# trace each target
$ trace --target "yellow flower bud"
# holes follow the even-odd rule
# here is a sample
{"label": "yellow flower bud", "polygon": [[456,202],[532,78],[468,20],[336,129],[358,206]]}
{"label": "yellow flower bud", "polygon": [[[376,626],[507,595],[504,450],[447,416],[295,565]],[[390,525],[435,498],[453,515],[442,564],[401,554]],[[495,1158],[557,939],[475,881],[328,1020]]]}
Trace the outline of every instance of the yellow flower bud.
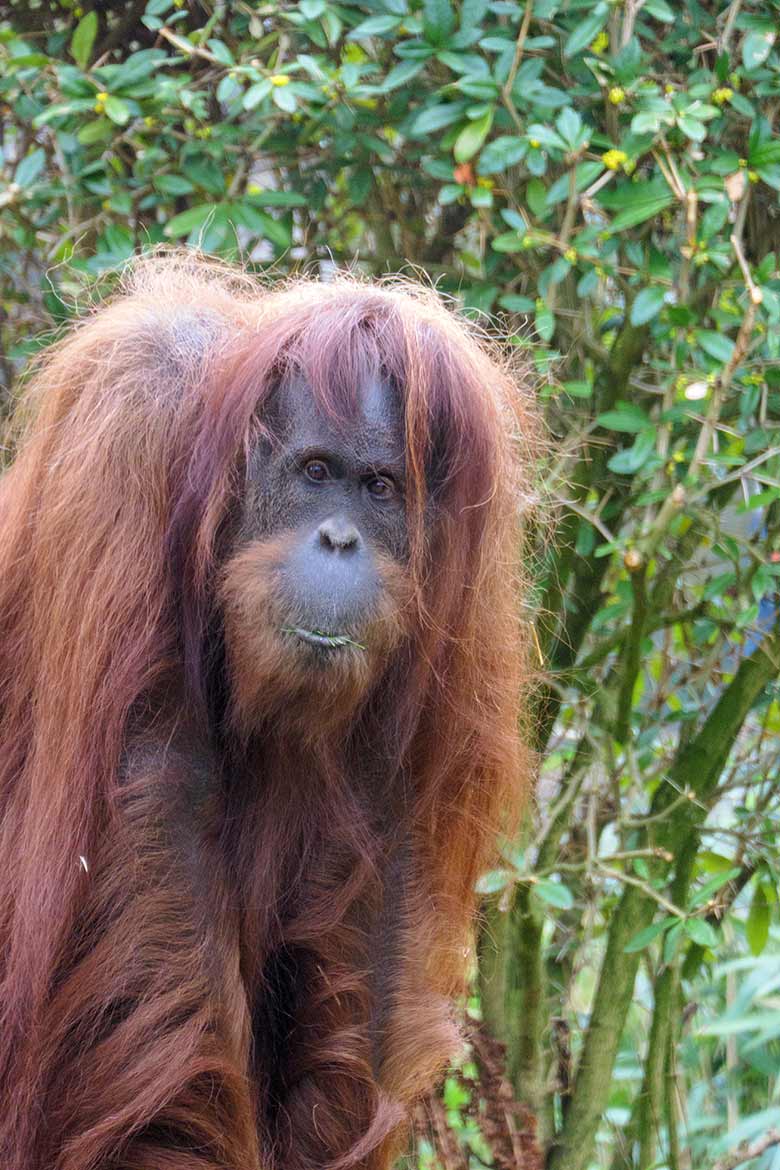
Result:
{"label": "yellow flower bud", "polygon": [[625,100],[626,96],[625,90],[619,86],[614,86],[609,90],[608,97],[610,104],[617,106],[621,105]]}
{"label": "yellow flower bud", "polygon": [[269,79],[272,85],[278,87],[283,87],[289,84],[291,80],[289,76],[281,74],[273,74]]}
{"label": "yellow flower bud", "polygon": [[617,171],[627,160],[628,156],[624,151],[616,149],[611,149],[601,155],[603,164],[610,170]]}

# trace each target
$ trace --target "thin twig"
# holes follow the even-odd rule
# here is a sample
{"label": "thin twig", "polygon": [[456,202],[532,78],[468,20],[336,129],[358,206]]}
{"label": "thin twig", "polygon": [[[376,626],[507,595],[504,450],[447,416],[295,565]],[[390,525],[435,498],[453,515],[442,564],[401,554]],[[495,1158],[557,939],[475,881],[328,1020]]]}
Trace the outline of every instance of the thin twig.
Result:
{"label": "thin twig", "polygon": [[646,882],[627,873],[612,869],[595,859],[595,869],[604,875],[618,881],[637,887],[649,898],[655,901],[671,915],[683,920],[687,917],[686,913],[658,892]]}
{"label": "thin twig", "polygon": [[689,477],[693,477],[704,459],[715,431],[723,399],[730,386],[736,371],[749,349],[754,327],[757,307],[762,303],[763,296],[761,291],[752,280],[743,251],[739,236],[736,232],[731,235],[731,243],[744,276],[749,295],[747,308],[738,332],[731,355],[715,384],[704,423],[700,431],[695,452],[688,471]]}
{"label": "thin twig", "polygon": [[517,73],[523,57],[524,47],[530,25],[533,9],[533,0],[526,0],[526,6],[516,41],[514,55],[507,78],[502,89],[502,99],[517,128],[523,133],[524,127],[518,114],[511,95]]}
{"label": "thin twig", "polygon": [[747,1141],[742,1143],[734,1150],[716,1162],[711,1170],[733,1170],[742,1164],[755,1158],[773,1146],[780,1144],[780,1128],[775,1127],[768,1130],[760,1137],[751,1142]]}
{"label": "thin twig", "polygon": [[186,39],[179,36],[172,32],[166,26],[158,30],[158,35],[167,41],[181,52],[187,56],[196,56],[204,59],[224,70],[225,66],[214,54],[200,46],[196,46]]}

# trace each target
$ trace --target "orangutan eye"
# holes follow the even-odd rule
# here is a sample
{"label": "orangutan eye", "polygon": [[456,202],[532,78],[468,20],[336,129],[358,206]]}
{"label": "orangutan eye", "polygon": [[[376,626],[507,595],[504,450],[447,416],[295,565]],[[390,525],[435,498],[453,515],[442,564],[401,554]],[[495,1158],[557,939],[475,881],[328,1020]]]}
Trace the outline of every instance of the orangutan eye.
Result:
{"label": "orangutan eye", "polygon": [[390,479],[383,476],[376,476],[367,481],[366,486],[370,495],[379,500],[384,500],[392,498],[396,493],[396,484]]}
{"label": "orangutan eye", "polygon": [[330,478],[330,473],[327,464],[321,460],[315,459],[310,459],[304,466],[303,471],[307,478],[313,482],[320,483]]}

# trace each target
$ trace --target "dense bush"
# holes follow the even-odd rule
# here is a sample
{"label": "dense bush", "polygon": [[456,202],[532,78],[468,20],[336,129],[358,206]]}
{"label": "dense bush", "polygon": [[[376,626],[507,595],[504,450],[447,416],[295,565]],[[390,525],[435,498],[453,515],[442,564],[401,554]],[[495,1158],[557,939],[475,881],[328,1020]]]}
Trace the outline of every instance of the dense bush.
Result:
{"label": "dense bush", "polygon": [[556,443],[543,479],[556,502],[556,539],[541,545],[536,640],[547,675],[533,717],[542,764],[539,803],[523,842],[506,848],[506,865],[482,879],[488,910],[481,944],[473,1059],[448,1080],[442,1102],[431,1103],[435,1139],[419,1141],[420,1165],[511,1165],[520,1150],[528,1168],[735,1166],[750,1157],[768,1169],[780,1140],[777,847],[779,742],[780,406],[780,176],[778,3],[645,0],[462,0],[203,4],[153,0],[118,4],[8,4],[0,27],[2,374],[7,387],[40,337],[81,308],[91,279],[120,267],[139,247],[175,240],[281,272],[313,261],[356,264],[376,274],[417,266],[526,350]]}

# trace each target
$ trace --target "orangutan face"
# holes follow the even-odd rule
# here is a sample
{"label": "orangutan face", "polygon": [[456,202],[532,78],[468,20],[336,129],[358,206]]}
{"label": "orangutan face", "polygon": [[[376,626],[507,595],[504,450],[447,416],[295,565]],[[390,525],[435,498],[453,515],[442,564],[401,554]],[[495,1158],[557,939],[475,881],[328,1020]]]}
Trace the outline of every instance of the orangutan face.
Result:
{"label": "orangutan face", "polygon": [[[359,698],[400,634],[405,593],[408,538],[404,500],[405,446],[403,410],[392,386],[374,377],[360,386],[352,418],[335,418],[321,410],[305,380],[298,378],[280,385],[263,420],[271,439],[263,439],[250,456],[238,547],[227,571],[229,597],[226,606],[233,653],[246,662],[241,671],[256,673],[258,689],[287,696],[322,680]],[[255,666],[246,661],[247,646],[255,646]]]}

